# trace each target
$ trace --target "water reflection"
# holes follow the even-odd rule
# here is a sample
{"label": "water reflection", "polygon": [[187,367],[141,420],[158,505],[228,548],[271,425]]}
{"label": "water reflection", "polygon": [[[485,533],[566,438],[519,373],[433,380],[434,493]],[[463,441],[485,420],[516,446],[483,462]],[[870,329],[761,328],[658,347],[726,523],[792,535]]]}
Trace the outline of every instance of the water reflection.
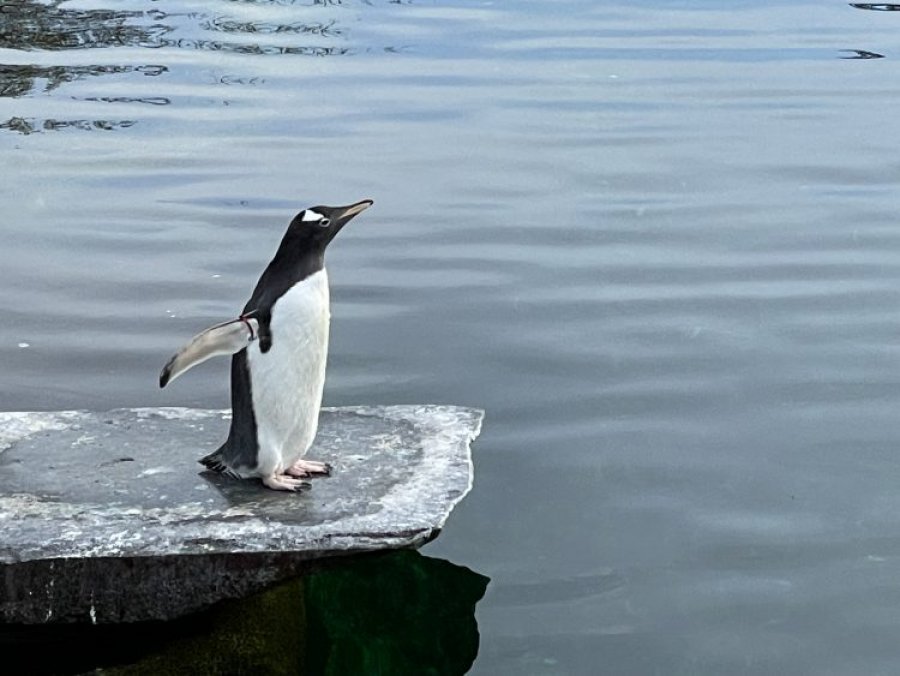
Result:
{"label": "water reflection", "polygon": [[116,103],[140,103],[152,105],[169,105],[172,101],[166,97],[139,97],[117,96],[115,97],[84,97],[78,100],[95,102]]}
{"label": "water reflection", "polygon": [[125,74],[134,72],[149,76],[157,76],[168,71],[167,67],[160,65],[129,66],[124,65],[67,66],[12,65],[0,64],[0,97],[18,97],[26,95],[33,90],[47,93],[66,83],[86,77],[108,74]]}
{"label": "water reflection", "polygon": [[849,3],[851,7],[859,9],[877,11],[900,11],[900,4],[874,3]]}
{"label": "water reflection", "polygon": [[234,75],[224,75],[216,79],[218,83],[226,85],[260,85],[265,83],[265,79],[258,76],[251,76],[245,77]]}
{"label": "water reflection", "polygon": [[[347,53],[348,49],[290,45],[286,46],[224,42],[199,38],[174,38],[169,35],[185,27],[162,22],[176,17],[185,16],[198,20],[196,27],[206,31],[234,34],[265,35],[304,35],[334,38],[343,34],[336,21],[282,24],[273,22],[239,21],[225,17],[210,17],[200,14],[171,14],[158,10],[141,11],[81,10],[62,8],[59,1],[49,4],[25,0],[0,5],[0,47],[23,51],[46,50],[65,50],[133,46],[158,49],[168,47],[198,49],[253,54],[299,54],[320,56]],[[140,23],[144,19],[155,23]]]}
{"label": "water reflection", "polygon": [[308,7],[321,6],[342,6],[346,4],[343,0],[308,0],[304,1],[296,0],[228,0],[231,2],[240,3],[283,6],[304,6]]}
{"label": "water reflection", "polygon": [[[146,10],[71,9],[60,0],[44,3],[31,0],[16,0],[0,5],[0,47],[20,51],[54,51],[117,47],[214,51],[246,55],[295,55],[320,57],[349,54],[353,50],[345,45],[309,44],[276,44],[247,41],[206,39],[201,32],[235,35],[304,36],[320,41],[336,39],[344,33],[335,20],[285,23],[258,21],[241,21],[220,16],[212,17],[201,14],[173,14],[157,9]],[[19,98],[35,92],[48,93],[67,83],[91,76],[139,73],[146,76],[157,76],[169,71],[164,65],[22,65],[0,64],[0,97]],[[129,128],[138,122],[133,119],[109,120],[102,115],[88,116],[82,114],[62,119],[16,115],[0,122],[0,129],[26,135],[68,129],[105,131]],[[171,99],[163,95],[73,96],[79,101],[95,103],[134,103],[158,106],[171,105]],[[222,84],[257,84],[262,78],[250,76],[221,76]],[[190,19],[181,26],[172,20],[177,17]],[[326,2],[312,4],[340,4]]]}
{"label": "water reflection", "polygon": [[201,21],[200,26],[206,30],[230,33],[289,34],[308,34],[332,37],[338,36],[343,33],[342,29],[336,27],[336,22],[332,21],[328,23],[305,23],[279,24],[263,22],[241,22],[222,17],[218,17],[213,19]]}
{"label": "water reflection", "polygon": [[78,129],[84,131],[109,131],[127,128],[137,123],[133,120],[100,120],[78,119],[63,120],[52,118],[41,119],[35,118],[12,117],[0,123],[0,129],[17,132],[25,135],[45,131],[56,131],[64,129]]}
{"label": "water reflection", "polygon": [[842,56],[843,59],[877,59],[884,58],[884,55],[866,50],[845,49],[840,51],[848,53],[846,56]]}
{"label": "water reflection", "polygon": [[[167,25],[142,25],[134,20],[156,14],[137,11],[124,11],[73,9],[61,7],[61,2],[43,3],[24,0],[16,0],[0,6],[0,48],[24,51],[50,51],[129,46],[151,46],[158,43],[162,35],[173,29]],[[147,76],[157,76],[168,71],[167,67],[160,65],[56,65],[46,66],[1,64],[0,69],[0,97],[22,97],[34,91],[47,93],[66,83],[90,76],[137,73]],[[130,126],[134,122],[97,120],[40,120],[12,117],[0,126],[23,133],[66,127],[100,129]]]}
{"label": "water reflection", "polygon": [[386,674],[465,674],[478,656],[479,634],[474,614],[476,604],[485,592],[489,578],[443,560],[425,557],[408,550],[384,557],[374,566],[363,560],[312,578],[307,588],[308,632],[311,646],[324,646],[328,649],[311,649],[308,674],[372,674],[371,665],[379,665],[378,672]]}
{"label": "water reflection", "polygon": [[4,2],[0,10],[0,47],[25,51],[118,47],[130,45],[149,46],[157,42],[164,33],[171,31],[172,27],[158,24],[147,26],[131,22],[147,15],[142,11],[132,11],[63,8],[60,0],[46,4],[29,0],[14,0],[10,2]]}
{"label": "water reflection", "polygon": [[211,610],[173,622],[128,625],[53,627],[5,627],[0,633],[0,647],[4,654],[4,674],[80,673],[103,666],[103,673],[119,675],[173,673],[287,673],[308,675],[333,674],[429,674],[453,676],[468,672],[480,647],[474,611],[490,580],[468,569],[412,551],[399,551],[381,555],[358,557],[243,600],[223,603]]}
{"label": "water reflection", "polygon": [[351,49],[347,47],[303,46],[284,46],[249,43],[227,42],[213,40],[193,39],[183,38],[185,39],[164,39],[159,41],[158,47],[171,47],[181,49],[190,49],[226,52],[249,55],[287,55],[324,56],[343,55],[351,53]]}

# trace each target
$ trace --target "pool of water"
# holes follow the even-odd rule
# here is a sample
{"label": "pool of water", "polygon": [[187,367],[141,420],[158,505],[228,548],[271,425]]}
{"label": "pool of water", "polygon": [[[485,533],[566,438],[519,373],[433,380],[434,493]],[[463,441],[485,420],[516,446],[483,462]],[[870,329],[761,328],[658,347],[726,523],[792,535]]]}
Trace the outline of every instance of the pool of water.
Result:
{"label": "pool of water", "polygon": [[227,406],[227,363],[210,361],[161,392],[155,383],[160,366],[186,338],[240,309],[292,216],[305,206],[376,200],[329,248],[333,316],[328,405],[434,402],[482,406],[488,413],[476,455],[476,486],[426,552],[492,578],[476,613],[481,642],[472,674],[893,674],[900,655],[900,233],[897,190],[900,161],[897,13],[890,6],[831,1],[521,0],[513,3],[428,0],[201,0],[18,2],[0,6],[0,271],[0,410],[172,405]]}

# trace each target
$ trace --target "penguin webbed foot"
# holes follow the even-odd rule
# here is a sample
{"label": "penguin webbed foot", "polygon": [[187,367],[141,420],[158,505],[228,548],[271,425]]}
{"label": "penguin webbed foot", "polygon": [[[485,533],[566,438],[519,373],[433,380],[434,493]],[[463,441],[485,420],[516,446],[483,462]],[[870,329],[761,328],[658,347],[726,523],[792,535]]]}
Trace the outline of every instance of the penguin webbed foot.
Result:
{"label": "penguin webbed foot", "polygon": [[327,463],[317,461],[305,460],[299,460],[286,470],[286,474],[295,477],[305,477],[330,476],[332,471],[332,466]]}
{"label": "penguin webbed foot", "polygon": [[279,490],[299,492],[305,489],[311,488],[311,484],[298,478],[291,477],[285,474],[275,475],[262,478],[262,483],[267,487],[274,490]]}

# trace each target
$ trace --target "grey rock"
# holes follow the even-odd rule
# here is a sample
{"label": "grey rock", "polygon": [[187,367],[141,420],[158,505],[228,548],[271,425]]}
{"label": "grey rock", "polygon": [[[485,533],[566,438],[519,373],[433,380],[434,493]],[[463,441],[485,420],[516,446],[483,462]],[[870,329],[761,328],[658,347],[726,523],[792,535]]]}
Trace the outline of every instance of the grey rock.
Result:
{"label": "grey rock", "polygon": [[483,411],[449,406],[393,406],[323,409],[318,437],[308,457],[332,464],[332,477],[313,479],[311,488],[298,494],[265,490],[258,481],[240,481],[199,471],[198,458],[214,449],[226,435],[228,412],[180,408],[124,409],[103,413],[77,411],[0,413],[0,563],[5,581],[0,593],[0,618],[8,622],[113,622],[169,619],[226,598],[241,597],[342,555],[419,546],[437,536],[450,512],[471,488],[473,476],[469,443],[479,434]]}

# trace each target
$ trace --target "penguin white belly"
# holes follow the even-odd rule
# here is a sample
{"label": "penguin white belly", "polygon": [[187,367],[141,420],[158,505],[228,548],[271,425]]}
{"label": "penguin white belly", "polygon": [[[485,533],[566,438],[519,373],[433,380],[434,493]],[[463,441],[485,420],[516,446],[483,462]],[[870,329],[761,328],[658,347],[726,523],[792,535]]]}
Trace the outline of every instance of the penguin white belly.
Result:
{"label": "penguin white belly", "polygon": [[325,379],[330,319],[328,277],[323,269],[293,286],[272,305],[270,325],[272,344],[268,352],[262,354],[257,341],[247,348],[248,363],[259,450],[257,472],[262,476],[282,473],[306,453],[316,435]]}

